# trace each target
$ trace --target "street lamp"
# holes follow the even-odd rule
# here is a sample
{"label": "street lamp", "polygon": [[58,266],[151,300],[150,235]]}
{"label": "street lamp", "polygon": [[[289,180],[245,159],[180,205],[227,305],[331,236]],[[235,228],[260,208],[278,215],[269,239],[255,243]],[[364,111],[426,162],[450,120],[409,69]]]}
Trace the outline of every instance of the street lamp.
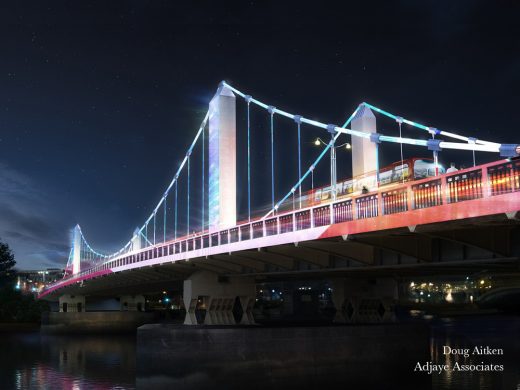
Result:
{"label": "street lamp", "polygon": [[[335,201],[336,199],[336,192],[337,172],[336,153],[336,149],[343,148],[350,151],[352,147],[350,143],[347,142],[337,146],[334,145],[334,136],[332,135],[331,145],[330,150],[331,148],[331,188],[332,200]],[[328,144],[319,137],[318,136],[314,142],[316,146],[326,145]]]}
{"label": "street lamp", "polygon": [[[335,147],[335,149],[339,149],[344,147],[346,150],[350,150],[352,147],[350,143],[347,142]],[[319,137],[314,141],[314,145],[316,146],[327,145],[327,143],[320,138]]]}

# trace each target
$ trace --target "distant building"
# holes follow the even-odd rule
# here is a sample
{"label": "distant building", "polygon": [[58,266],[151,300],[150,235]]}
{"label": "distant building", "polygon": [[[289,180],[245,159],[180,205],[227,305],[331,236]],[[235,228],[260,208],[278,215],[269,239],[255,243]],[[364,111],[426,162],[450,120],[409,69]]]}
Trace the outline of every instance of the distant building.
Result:
{"label": "distant building", "polygon": [[19,270],[15,271],[15,282],[16,280],[15,288],[26,293],[37,293],[46,286],[62,279],[64,274],[64,270],[57,268],[48,268],[44,270]]}

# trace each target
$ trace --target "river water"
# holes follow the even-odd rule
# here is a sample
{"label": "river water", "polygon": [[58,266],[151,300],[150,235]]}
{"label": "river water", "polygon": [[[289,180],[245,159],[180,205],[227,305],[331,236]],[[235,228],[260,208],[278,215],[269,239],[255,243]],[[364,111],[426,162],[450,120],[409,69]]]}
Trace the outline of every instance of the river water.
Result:
{"label": "river water", "polygon": [[[72,389],[136,389],[138,371],[136,367],[136,343],[135,336],[116,337],[111,336],[57,336],[45,335],[35,333],[0,333],[0,389]],[[430,345],[431,361],[435,364],[446,364],[452,367],[456,362],[467,365],[474,364],[483,364],[503,365],[504,372],[454,372],[453,370],[429,376],[427,388],[438,390],[453,389],[461,390],[468,389],[520,389],[520,317],[504,316],[463,317],[456,319],[441,319],[432,321]],[[442,353],[444,346],[460,349],[480,346],[503,350],[504,355],[486,356],[473,356],[446,355]],[[410,367],[410,378],[403,378],[401,383],[387,383],[384,372],[376,381],[381,383],[380,389],[397,388],[404,388],[410,379],[427,373],[414,372],[414,367]],[[388,356],[388,360],[395,360],[397,356]],[[257,375],[263,376],[260,368]],[[253,384],[255,378],[249,378]],[[155,382],[154,387],[161,386]]]}

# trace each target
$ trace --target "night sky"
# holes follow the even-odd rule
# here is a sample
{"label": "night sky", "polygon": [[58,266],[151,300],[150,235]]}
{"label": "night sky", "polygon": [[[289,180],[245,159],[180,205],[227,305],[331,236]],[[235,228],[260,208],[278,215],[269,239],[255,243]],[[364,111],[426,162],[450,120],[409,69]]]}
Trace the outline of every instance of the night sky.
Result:
{"label": "night sky", "polygon": [[[64,267],[68,253],[70,229],[78,222],[90,243],[101,251],[114,251],[127,242],[136,226],[140,226],[159,200],[197,130],[220,80],[226,80],[237,88],[279,108],[329,123],[342,124],[362,100],[391,112],[431,126],[497,142],[519,143],[518,108],[520,101],[520,7],[516,1],[407,1],[381,3],[355,2],[340,10],[313,1],[310,7],[279,2],[207,2],[140,1],[80,2],[13,2],[0,4],[0,238],[13,248],[19,268]],[[256,108],[252,114],[254,204],[260,206],[270,202],[268,116]],[[277,197],[286,193],[294,183],[296,156],[294,123],[276,118]],[[240,211],[244,213],[244,105],[240,101],[238,108]],[[319,151],[311,144],[317,134],[327,138],[327,134],[304,126],[304,159],[307,167]],[[471,153],[441,153],[441,162],[471,165]],[[338,152],[339,178],[350,175],[349,152]],[[383,146],[382,164],[399,160],[398,148]],[[378,132],[397,134],[397,124],[378,118]],[[430,156],[430,152],[405,146],[405,156]],[[323,166],[316,184],[327,184],[328,165]],[[427,134],[405,128],[405,135],[427,139]],[[478,163],[498,159],[498,155],[477,155]],[[194,163],[194,173],[201,169]],[[197,191],[195,180],[191,191]]]}

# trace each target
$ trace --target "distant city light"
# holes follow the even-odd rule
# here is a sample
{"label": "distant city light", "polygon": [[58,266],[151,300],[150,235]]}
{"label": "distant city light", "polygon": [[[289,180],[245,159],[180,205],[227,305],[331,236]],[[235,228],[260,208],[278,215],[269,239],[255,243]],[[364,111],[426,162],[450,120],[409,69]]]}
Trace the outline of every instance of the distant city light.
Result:
{"label": "distant city light", "polygon": [[450,303],[454,301],[453,300],[452,292],[453,291],[449,290],[445,298],[446,301]]}

